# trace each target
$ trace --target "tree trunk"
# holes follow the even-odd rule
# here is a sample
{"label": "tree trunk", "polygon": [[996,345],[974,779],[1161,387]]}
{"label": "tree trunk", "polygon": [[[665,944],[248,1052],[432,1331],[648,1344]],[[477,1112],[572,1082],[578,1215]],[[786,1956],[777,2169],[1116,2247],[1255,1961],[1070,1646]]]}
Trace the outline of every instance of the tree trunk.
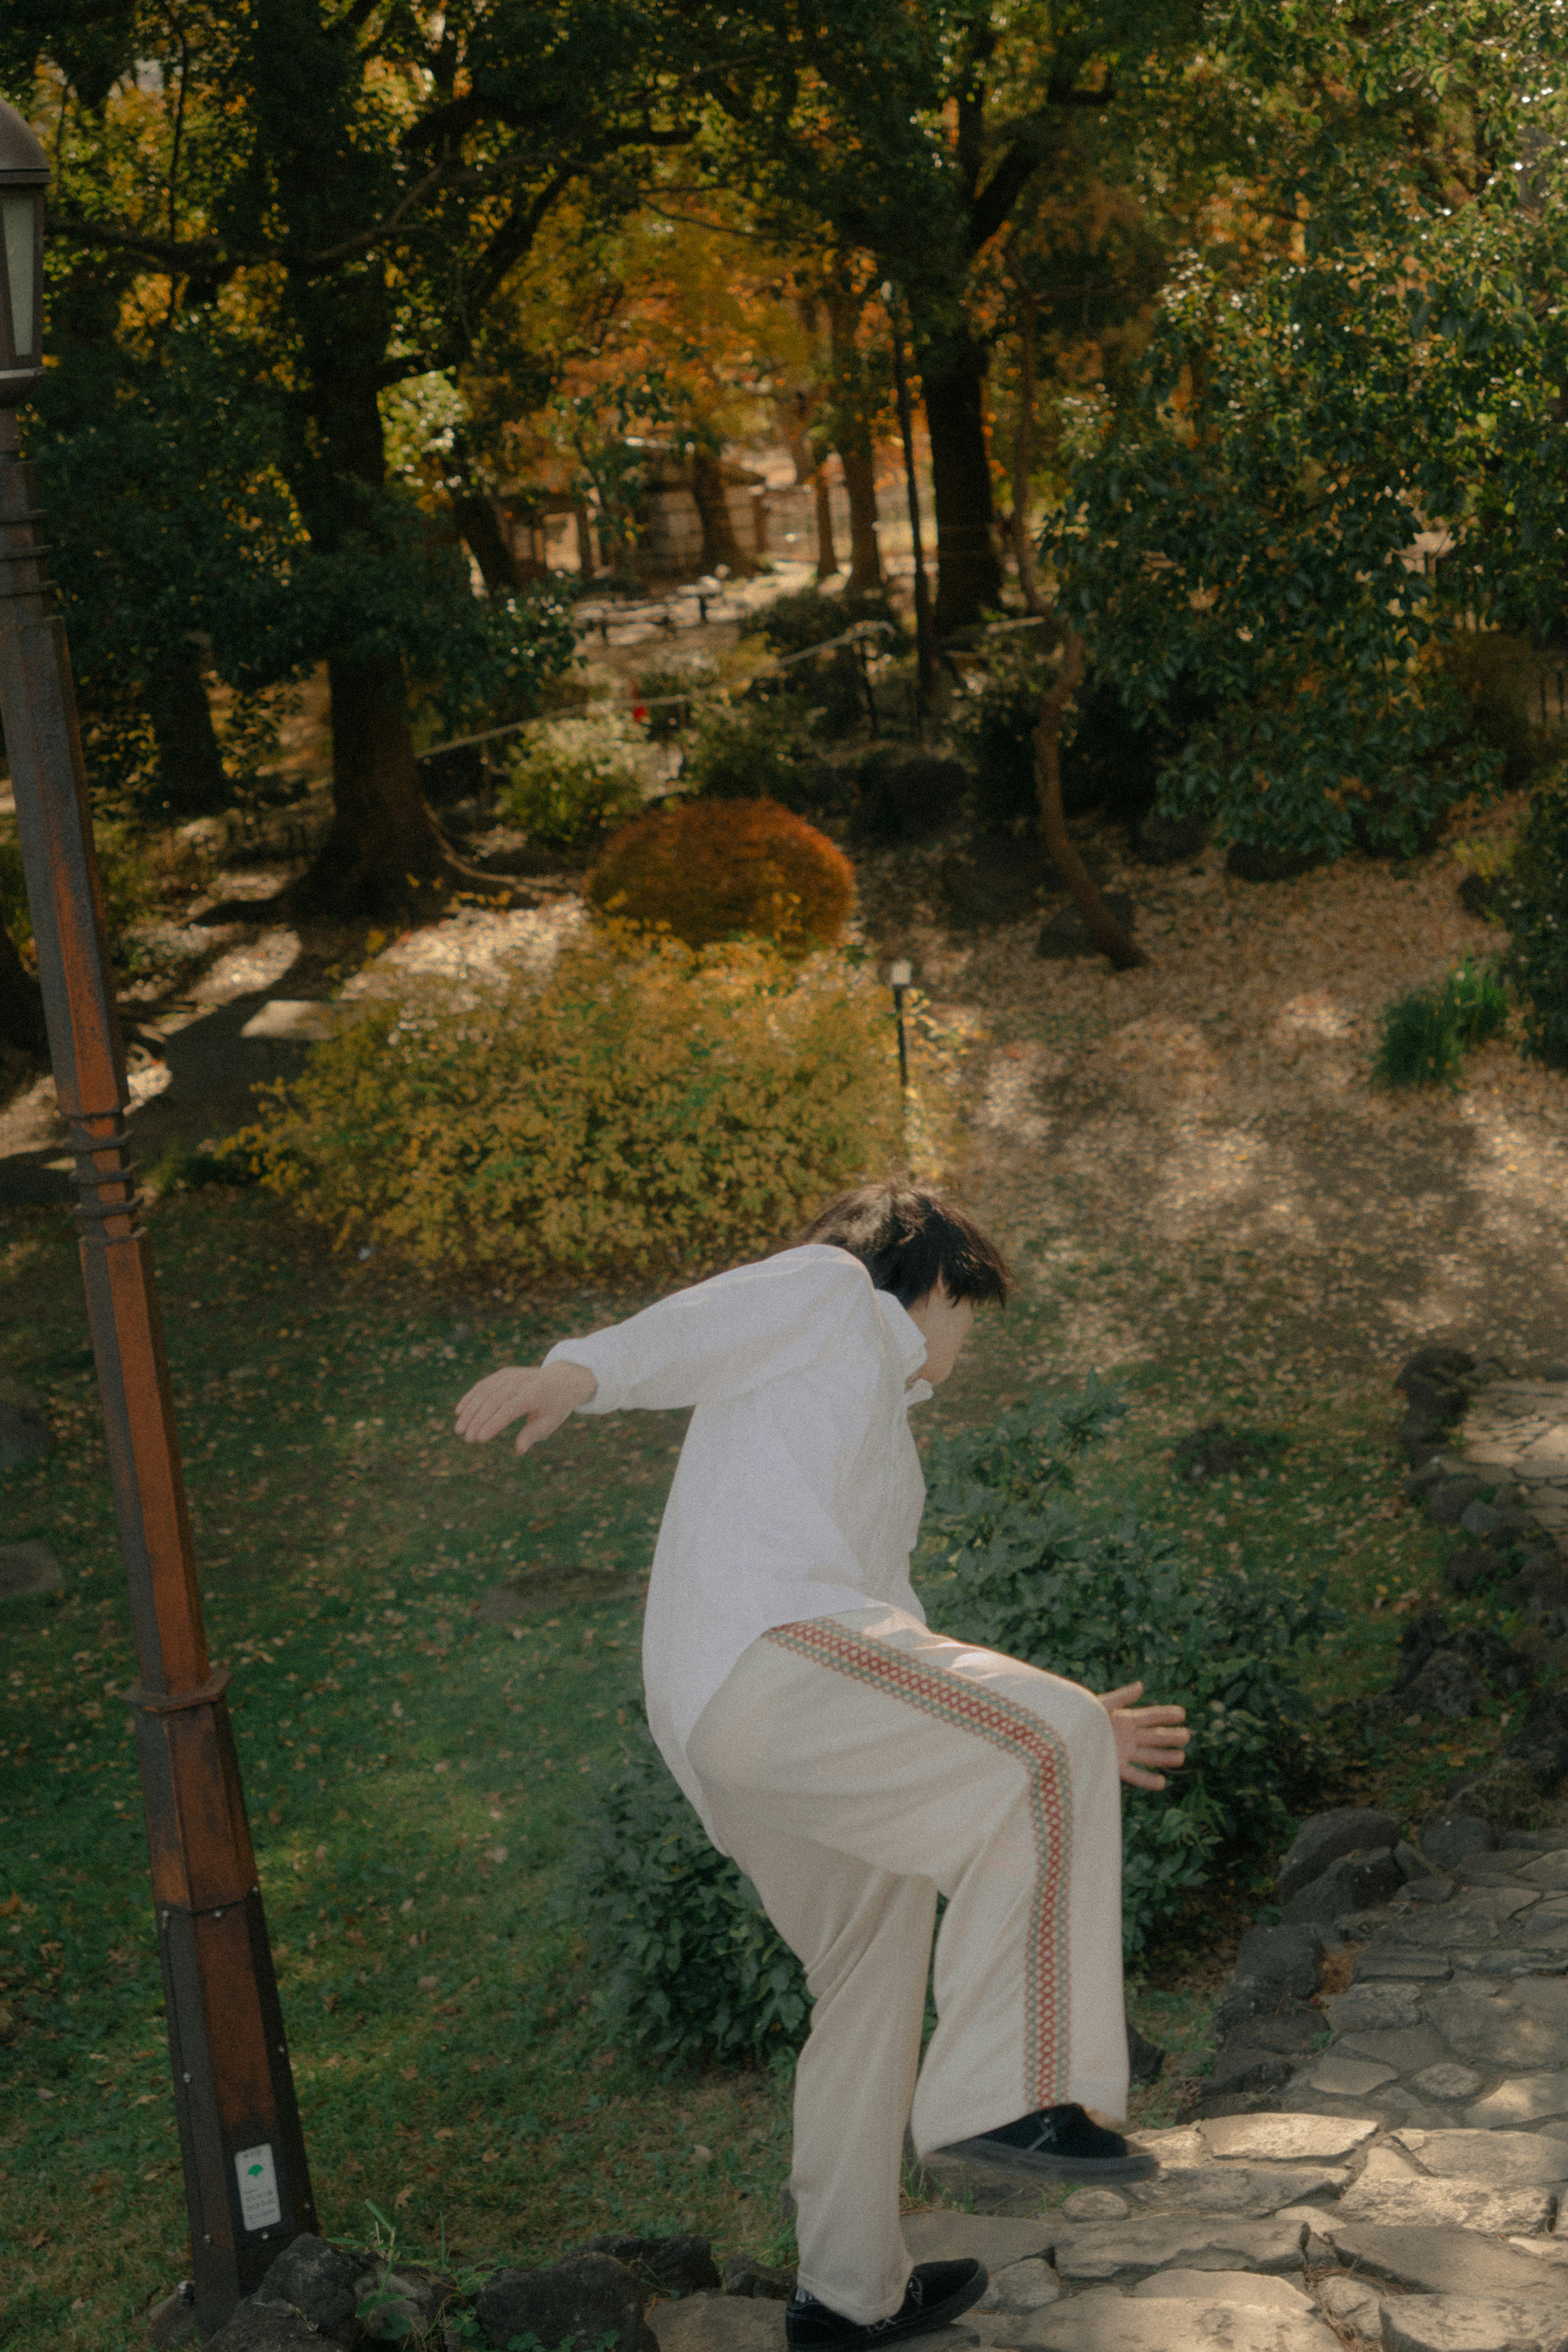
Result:
{"label": "tree trunk", "polygon": [[1036,566],[1034,547],[1030,535],[1028,514],[1032,452],[1032,432],[1035,387],[1035,335],[1038,304],[1034,297],[1027,292],[1021,297],[1019,407],[1014,446],[1010,529],[1019,583],[1030,614],[1044,614],[1045,606]]}
{"label": "tree trunk", "polygon": [[214,814],[227,805],[230,795],[203,677],[198,647],[183,636],[167,645],[158,667],[146,681],[145,698],[156,744],[159,785],[172,818],[176,820]]}
{"label": "tree trunk", "polygon": [[847,587],[849,593],[873,591],[883,586],[873,456],[868,437],[864,447],[840,446],[850,511],[851,535],[851,569]]}
{"label": "tree trunk", "polygon": [[971,345],[936,355],[922,367],[922,385],[929,431],[937,536],[938,572],[935,621],[939,633],[972,625],[1001,602],[1002,574],[993,536],[994,509],[983,409],[983,355]]}
{"label": "tree trunk", "polygon": [[691,463],[692,489],[701,520],[703,537],[701,559],[705,572],[716,572],[722,564],[733,575],[747,575],[754,568],[737,541],[728,509],[721,460],[712,453],[699,449],[693,453]]}
{"label": "tree trunk", "polygon": [[[451,850],[423,797],[413,751],[402,658],[394,652],[365,656],[340,654],[329,657],[334,810],[332,823],[310,868],[288,895],[299,910],[357,917],[435,911],[458,889],[507,902],[525,894],[464,864]],[[320,438],[310,467],[294,486],[314,545],[331,551],[363,528],[363,510],[352,486],[382,488],[385,475],[382,427],[372,385],[327,382],[319,386],[317,422]]]}
{"label": "tree trunk", "polygon": [[348,916],[369,916],[406,908],[442,893],[458,879],[459,869],[422,793],[408,721],[406,688],[402,658],[394,653],[357,659],[335,656],[329,661],[334,804],[332,824],[311,868],[295,893],[302,908]]}
{"label": "tree trunk", "polygon": [[847,593],[867,592],[883,585],[877,527],[874,457],[866,388],[864,358],[856,340],[862,302],[849,294],[834,292],[827,301],[834,383],[834,440],[841,463],[850,512],[852,561]]}
{"label": "tree trunk", "polygon": [[834,540],[830,488],[823,465],[819,463],[812,474],[817,548],[816,578],[820,582],[837,577],[840,567]]}
{"label": "tree trunk", "polygon": [[1118,970],[1143,965],[1150,959],[1124,931],[1082,864],[1068,835],[1063,808],[1060,754],[1063,719],[1085,667],[1085,642],[1076,631],[1065,626],[1058,677],[1044,697],[1035,735],[1036,778],[1042,836],[1092,938]]}
{"label": "tree trunk", "polygon": [[488,593],[501,596],[517,593],[523,583],[493,500],[474,472],[465,436],[455,431],[453,436],[451,490],[454,516],[465,543],[478,564]]}
{"label": "tree trunk", "polygon": [[0,1044],[18,1050],[41,1062],[47,1057],[47,1048],[42,999],[37,982],[27,971],[6,927],[0,921]]}
{"label": "tree trunk", "polygon": [[580,576],[584,583],[590,583],[596,577],[592,535],[586,505],[579,502],[572,510]]}

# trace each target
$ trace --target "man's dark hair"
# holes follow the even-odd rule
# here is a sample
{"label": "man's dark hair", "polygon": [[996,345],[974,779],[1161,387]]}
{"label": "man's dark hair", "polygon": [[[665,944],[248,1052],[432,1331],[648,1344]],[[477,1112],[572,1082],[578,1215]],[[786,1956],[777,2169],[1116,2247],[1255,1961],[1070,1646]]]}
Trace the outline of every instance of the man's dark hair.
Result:
{"label": "man's dark hair", "polygon": [[801,1242],[835,1244],[866,1265],[875,1287],[889,1292],[906,1308],[931,1292],[940,1280],[952,1299],[1006,1304],[1011,1286],[1009,1272],[998,1248],[970,1218],[928,1187],[886,1181],[862,1186],[841,1196],[822,1209],[800,1237]]}

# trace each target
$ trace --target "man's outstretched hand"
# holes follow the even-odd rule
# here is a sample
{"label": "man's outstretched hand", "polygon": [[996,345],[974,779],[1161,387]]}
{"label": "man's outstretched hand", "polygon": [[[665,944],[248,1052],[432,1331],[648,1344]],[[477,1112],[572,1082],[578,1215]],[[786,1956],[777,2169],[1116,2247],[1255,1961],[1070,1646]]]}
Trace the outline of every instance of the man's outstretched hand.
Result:
{"label": "man's outstretched hand", "polygon": [[1101,1696],[1100,1703],[1109,1714],[1115,1740],[1121,1780],[1131,1785],[1156,1790],[1166,1787],[1166,1774],[1182,1768],[1190,1734],[1185,1727],[1185,1708],[1174,1706],[1136,1708],[1133,1704],[1143,1695],[1144,1684],[1138,1682]]}
{"label": "man's outstretched hand", "polygon": [[597,1378],[585,1367],[564,1360],[544,1367],[506,1367],[479,1381],[461,1400],[456,1412],[455,1434],[470,1443],[486,1443],[520,1417],[525,1423],[516,1440],[516,1450],[520,1455],[560,1427],[574,1408],[591,1402],[597,1391]]}

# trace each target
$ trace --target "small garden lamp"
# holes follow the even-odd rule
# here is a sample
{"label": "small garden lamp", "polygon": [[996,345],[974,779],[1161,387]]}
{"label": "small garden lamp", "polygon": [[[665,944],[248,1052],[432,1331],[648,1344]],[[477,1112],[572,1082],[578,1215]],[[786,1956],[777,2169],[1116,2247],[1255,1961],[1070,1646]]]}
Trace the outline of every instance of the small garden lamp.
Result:
{"label": "small garden lamp", "polygon": [[905,993],[913,983],[912,966],[908,961],[901,959],[891,963],[889,977],[894,996],[901,1087],[906,1093],[909,1086],[909,1077],[904,1009]]}
{"label": "small garden lamp", "polygon": [[47,569],[32,468],[21,460],[17,408],[42,382],[42,237],[47,160],[23,117],[0,101],[0,707],[57,1097],[68,1130],[79,1202],[80,1255],[137,1654],[138,1682],[120,1695],[131,1710],[139,1753],[193,2260],[196,2325],[204,2337],[222,2325],[290,2241],[317,2220],[225,1690],[231,1675],[209,1658],[162,1328],[125,1118],[130,1103],[65,629]]}
{"label": "small garden lamp", "polygon": [[0,270],[4,277],[4,299],[0,303],[0,406],[11,407],[32,392],[42,375],[41,331],[42,267],[45,194],[50,172],[45,152],[25,120],[13,108],[0,105]]}

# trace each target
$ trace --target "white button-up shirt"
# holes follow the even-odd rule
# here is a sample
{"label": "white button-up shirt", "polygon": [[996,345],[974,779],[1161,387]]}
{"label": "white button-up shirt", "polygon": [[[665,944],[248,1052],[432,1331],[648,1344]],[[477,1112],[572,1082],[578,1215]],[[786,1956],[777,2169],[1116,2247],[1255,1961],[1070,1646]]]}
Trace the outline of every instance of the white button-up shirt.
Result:
{"label": "white button-up shirt", "polygon": [[875,1290],[862,1263],[831,1244],[810,1244],[717,1276],[589,1338],[559,1343],[545,1361],[569,1360],[592,1371],[599,1389],[583,1412],[694,1407],[655,1549],[644,1626],[643,1669],[650,1728],[671,1770],[706,1822],[700,1786],[685,1758],[686,1743],[701,1712],[748,1645],[772,1626],[886,1602],[925,1621],[908,1578],[925,1484],[905,1415],[933,1391],[910,1377],[925,1359],[925,1339],[893,1296]]}

